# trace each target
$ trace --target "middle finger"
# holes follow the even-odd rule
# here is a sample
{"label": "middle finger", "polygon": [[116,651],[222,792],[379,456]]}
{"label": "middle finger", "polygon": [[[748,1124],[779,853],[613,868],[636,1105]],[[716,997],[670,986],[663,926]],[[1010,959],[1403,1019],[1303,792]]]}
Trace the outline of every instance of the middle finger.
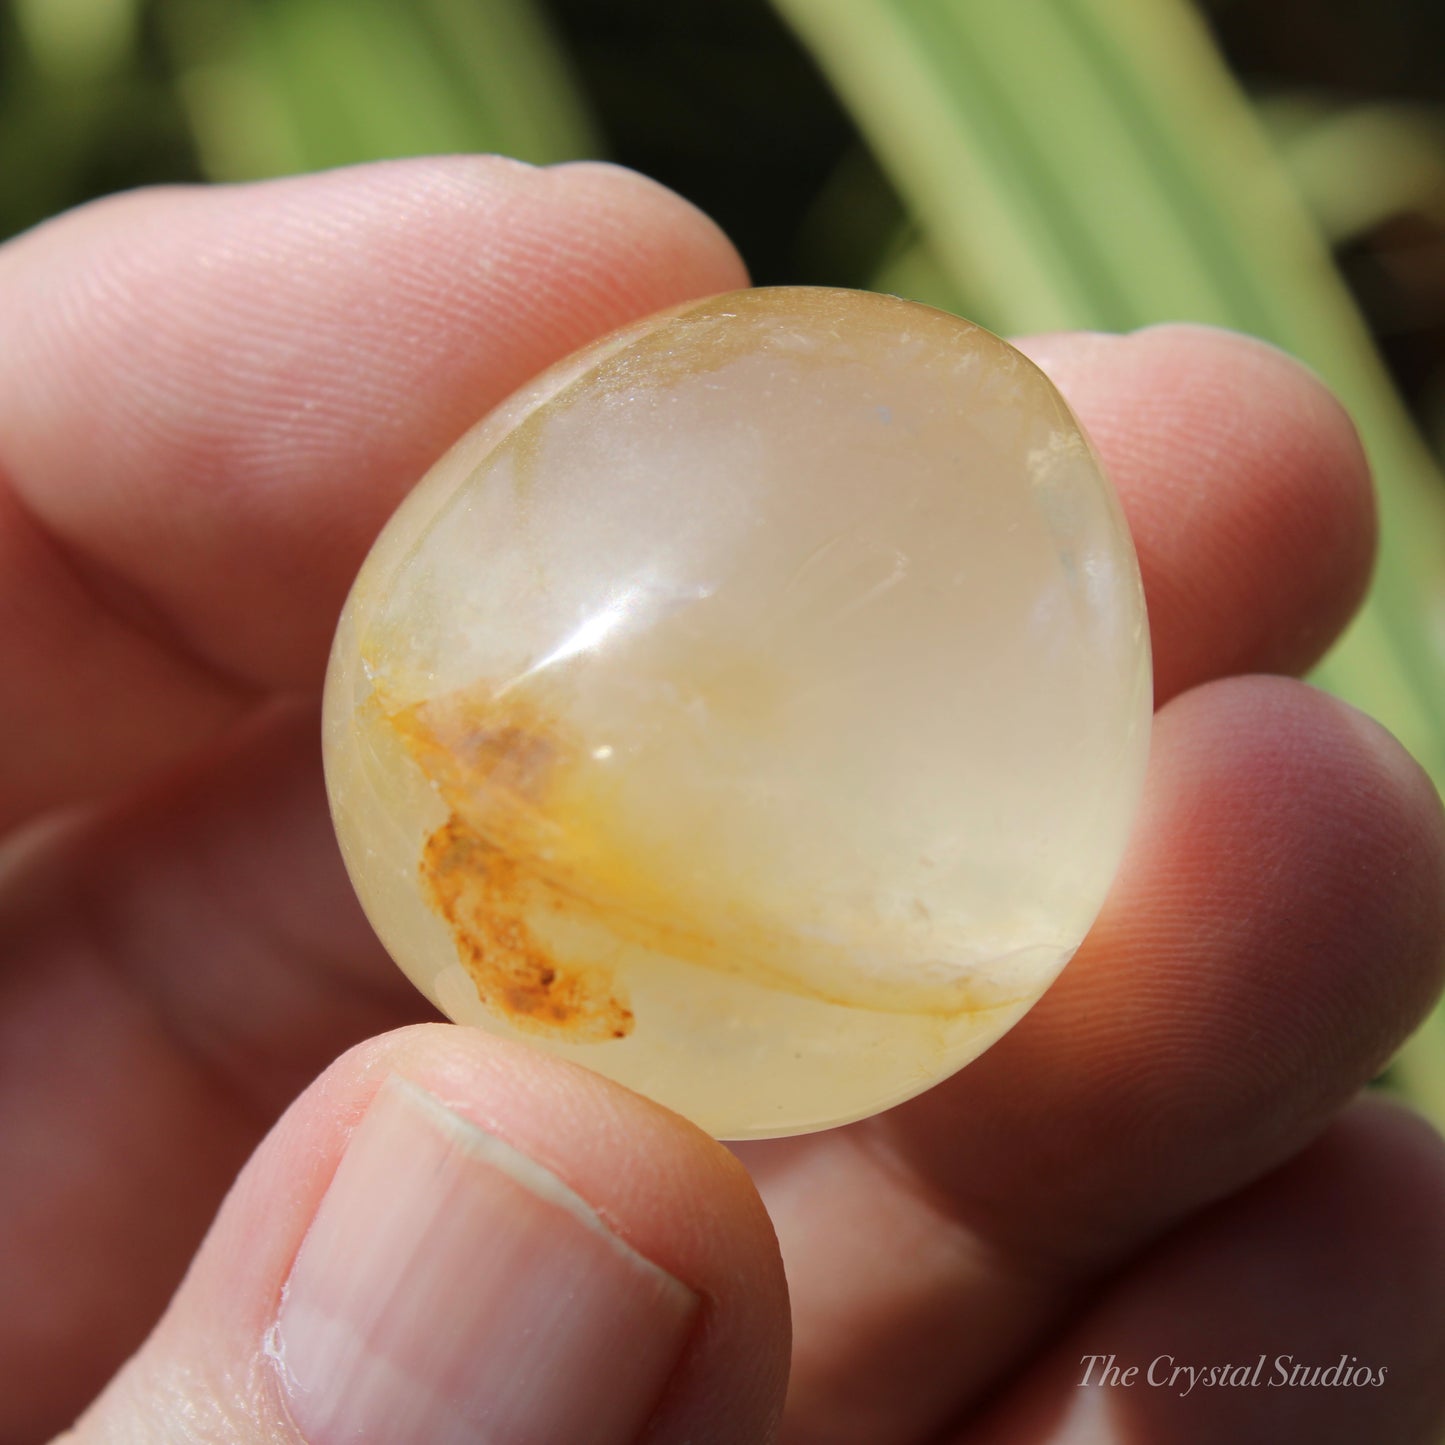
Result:
{"label": "middle finger", "polygon": [[1160,712],[1140,823],[1104,914],[1060,980],[1011,1034],[955,1078],[898,1109],[841,1131],[740,1147],[776,1222],[792,1292],[796,1341],[786,1441],[899,1445],[927,1438],[1013,1366],[1091,1283],[1186,1214],[1238,1188],[1299,1148],[1379,1067],[1425,1009],[1438,985],[1443,933],[1441,811],[1429,782],[1384,732],[1344,705],[1290,680],[1240,677],[1193,689]]}

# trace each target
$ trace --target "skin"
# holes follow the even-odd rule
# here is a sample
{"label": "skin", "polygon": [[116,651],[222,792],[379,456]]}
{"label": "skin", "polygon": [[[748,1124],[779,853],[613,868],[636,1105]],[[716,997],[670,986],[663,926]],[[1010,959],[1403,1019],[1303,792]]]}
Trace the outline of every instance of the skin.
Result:
{"label": "skin", "polygon": [[[0,750],[0,1272],[0,1443],[44,1438],[80,1416],[79,1440],[292,1439],[260,1352],[287,1270],[351,1128],[387,1071],[404,1071],[558,1173],[625,1238],[704,1297],[710,1325],[690,1342],[648,1440],[910,1445],[1091,1439],[1428,1442],[1445,1421],[1445,1150],[1428,1128],[1394,1105],[1356,1099],[1441,988],[1445,836],[1433,787],[1381,728],[1297,681],[1351,616],[1369,577],[1374,520],[1367,467],[1349,421],[1311,374],[1258,342],[1196,327],[1028,342],[1076,408],[1118,486],[1139,548],[1153,630],[1159,711],[1146,798],[1134,842],[1101,919],[1059,983],[1013,1033],[960,1076],[888,1115],[827,1134],[725,1149],[667,1112],[561,1062],[435,1022],[370,936],[342,872],[325,815],[314,716],[328,639],[350,578],[392,507],[457,433],[545,365],[628,319],[747,281],[734,251],[708,219],[643,178],[595,164],[538,171],[494,159],[403,162],[240,189],[135,193],[64,216],[0,250],[0,659],[8,749]],[[1388,1390],[1113,1391],[1093,1435],[1080,1435],[1079,1359],[1097,1351],[1149,1359],[1166,1348],[1182,1360],[1357,1357],[1390,1366]]]}

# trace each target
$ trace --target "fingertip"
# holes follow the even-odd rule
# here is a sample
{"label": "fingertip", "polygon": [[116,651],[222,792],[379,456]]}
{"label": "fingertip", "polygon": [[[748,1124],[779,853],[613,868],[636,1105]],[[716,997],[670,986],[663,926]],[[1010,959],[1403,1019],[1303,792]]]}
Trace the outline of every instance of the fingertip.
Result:
{"label": "fingertip", "polygon": [[581,1438],[625,1445],[646,1429],[648,1440],[731,1443],[768,1437],[780,1413],[788,1350],[786,1291],[773,1232],[746,1177],[724,1149],[685,1121],[585,1070],[475,1030],[425,1023],[372,1039],[347,1052],[293,1105],[244,1170],[167,1316],[95,1418],[106,1429],[141,1399],[154,1414],[185,1408],[198,1379],[221,1397],[199,1402],[218,1418],[266,1423],[258,1438],[291,1438],[278,1422],[295,1423],[312,1445],[373,1435],[400,1442],[499,1433],[509,1438]]}
{"label": "fingertip", "polygon": [[1364,753],[1371,758],[1382,788],[1394,798],[1403,816],[1409,820],[1420,841],[1422,862],[1435,865],[1436,877],[1428,891],[1432,896],[1445,895],[1445,889],[1433,884],[1445,882],[1445,806],[1438,787],[1424,767],[1382,723],[1360,708],[1337,696],[1316,690],[1311,695],[1326,700],[1325,705],[1336,713],[1341,729],[1354,735]]}
{"label": "fingertip", "polygon": [[1316,662],[1358,606],[1367,589],[1375,553],[1377,522],[1370,468],[1357,430],[1344,407],[1314,372],[1275,346],[1240,333],[1198,324],[1168,323],[1118,337],[1100,333],[1058,333],[1027,340],[1023,347],[1059,386],[1098,448],[1118,491],[1138,547],[1155,647],[1156,699],[1161,702],[1209,678],[1250,671],[1302,672]]}
{"label": "fingertip", "polygon": [[[950,1157],[969,1158],[956,1121],[963,1109],[990,1165],[989,1189],[1010,1203],[995,1216],[1000,1238],[1058,1253],[1066,1263],[1112,1257],[1143,1231],[1238,1186],[1303,1146],[1388,1060],[1438,996],[1445,953],[1444,835],[1428,783],[1385,731],[1326,694],[1291,679],[1255,676],[1206,683],[1174,699],[1156,715],[1148,779],[1134,834],[1105,908],[1075,958],[1022,1024],[936,1096],[900,1112],[923,1138],[951,1116]],[[1067,1153],[1066,1180],[1049,1200],[1020,1207],[1042,1151]]]}
{"label": "fingertip", "polygon": [[[1135,861],[1121,870],[1119,896],[1109,902],[1107,928],[1127,932],[1174,925],[1171,908],[1209,918],[1217,948],[1244,959],[1246,928],[1279,960],[1268,980],[1274,1001],[1261,998],[1262,1017],[1291,1028],[1328,1026],[1339,1046],[1320,1062],[1325,1076],[1349,1053],[1363,1083],[1430,1008],[1445,974],[1445,817],[1431,780],[1386,729],[1342,700],[1290,679],[1256,676],[1217,680],[1176,698],[1156,716],[1155,751]],[[1133,922],[1126,914],[1133,879],[1148,896],[1134,898]]]}
{"label": "fingertip", "polygon": [[[1377,1088],[1364,1093],[1336,1119],[1327,1134],[1302,1157],[1302,1168],[1335,1167],[1341,1157],[1357,1163],[1362,1192],[1394,1201],[1394,1224],[1410,1233],[1422,1229],[1437,1271],[1445,1274],[1445,1140],[1433,1124],[1405,1101]],[[1318,1195],[1317,1180],[1307,1182],[1307,1192]]]}
{"label": "fingertip", "polygon": [[[676,1113],[581,1066],[482,1031],[444,1023],[418,1023],[358,1044],[327,1071],[320,1083],[337,1074],[352,1111],[366,1098],[365,1089],[394,1074],[412,1080],[488,1131],[562,1175],[604,1213],[659,1229],[660,1263],[682,1275],[697,1274],[689,1250],[709,1261],[720,1234],[742,1229],[764,1253],[777,1254],[770,1222],[746,1171],[726,1148]],[[351,1080],[365,1080],[358,1095]]]}
{"label": "fingertip", "polygon": [[645,219],[642,230],[658,247],[649,267],[653,284],[663,284],[681,299],[747,287],[750,283],[747,267],[729,237],[710,216],[678,193],[637,171],[604,160],[569,161],[549,168],[546,174],[560,178],[578,198],[585,198],[600,209]]}
{"label": "fingertip", "polygon": [[1334,524],[1328,538],[1340,552],[1324,559],[1349,584],[1351,606],[1364,595],[1372,570],[1378,538],[1377,502],[1370,464],[1359,428],[1337,393],[1318,371],[1296,355],[1264,338],[1217,326],[1179,322],[1151,325],[1122,338],[1124,346],[1136,350],[1141,364],[1162,373],[1183,406],[1192,395],[1202,416],[1238,409],[1241,398],[1253,399],[1235,446],[1254,441],[1265,456],[1288,475],[1314,480],[1313,502],[1323,520]]}

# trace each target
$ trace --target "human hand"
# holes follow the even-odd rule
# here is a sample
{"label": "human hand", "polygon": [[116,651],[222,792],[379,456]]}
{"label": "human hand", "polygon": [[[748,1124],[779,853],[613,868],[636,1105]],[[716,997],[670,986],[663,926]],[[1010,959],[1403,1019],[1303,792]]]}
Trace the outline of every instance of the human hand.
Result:
{"label": "human hand", "polygon": [[[1349,424],[1313,379],[1268,347],[1193,327],[1032,343],[1098,443],[1135,530],[1151,612],[1160,714],[1137,836],[1101,920],[1057,985],[1011,1035],[953,1080],[883,1117],[824,1134],[724,1149],[666,1111],[559,1061],[472,1031],[422,1023],[426,1007],[373,941],[338,864],[321,789],[314,712],[327,641],[351,574],[401,493],[467,424],[552,360],[635,315],[745,282],[732,249],[705,219],[650,183],[603,166],[539,172],[493,160],[408,162],[241,189],[139,193],[66,216],[0,251],[0,673],[9,746],[0,751],[0,931],[6,960],[0,1004],[0,1442],[34,1440],[72,1420],[132,1349],[140,1348],[76,1425],[76,1441],[310,1441],[752,1442],[769,1438],[792,1364],[783,1439],[832,1445],[1078,1441],[1426,1441],[1445,1404],[1445,1159],[1434,1135],[1390,1104],[1349,1102],[1425,1009],[1441,980],[1445,842],[1433,789],[1393,742],[1350,709],[1285,678],[1316,660],[1359,600],[1373,540],[1366,472]],[[1203,1366],[1278,1357],[1328,1367],[1343,1353],[1386,1376],[1379,1387],[1079,1386],[1086,1356]],[[178,1291],[165,1303],[246,1155],[251,1154]]]}

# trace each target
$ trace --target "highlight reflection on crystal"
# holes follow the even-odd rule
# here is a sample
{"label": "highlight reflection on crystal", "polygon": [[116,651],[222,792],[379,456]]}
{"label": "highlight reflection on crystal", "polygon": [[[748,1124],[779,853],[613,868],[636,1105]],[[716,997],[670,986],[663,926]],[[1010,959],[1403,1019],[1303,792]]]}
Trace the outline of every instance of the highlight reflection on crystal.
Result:
{"label": "highlight reflection on crystal", "polygon": [[1116,502],[1072,416],[1039,371],[996,337],[928,307],[864,293],[785,288],[728,294],[649,319],[563,362],[469,433],[403,504],[367,559],[343,615],[328,676],[324,740],[334,816],[348,866],[373,925],[404,970],[451,1018],[528,1040],[607,1074],[731,1138],[804,1131],[860,1117],[921,1091],[976,1055],[1017,1020],[1064,965],[1096,915],[1120,857],[1142,780],[1151,702],[1147,632],[1135,557]]}

